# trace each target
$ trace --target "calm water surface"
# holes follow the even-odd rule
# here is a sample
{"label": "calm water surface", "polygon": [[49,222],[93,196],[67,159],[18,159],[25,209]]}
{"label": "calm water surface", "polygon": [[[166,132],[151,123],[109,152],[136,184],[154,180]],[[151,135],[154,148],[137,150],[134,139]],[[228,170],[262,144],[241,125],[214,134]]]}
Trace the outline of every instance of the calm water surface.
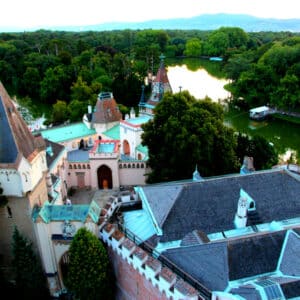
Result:
{"label": "calm water surface", "polygon": [[[297,125],[278,120],[272,120],[256,122],[249,119],[248,112],[244,112],[234,108],[226,109],[225,116],[225,124],[233,128],[237,131],[246,133],[251,136],[256,135],[260,135],[266,138],[269,142],[273,144],[282,160],[287,160],[292,152],[300,162],[300,125]],[[188,90],[196,99],[202,99],[206,96],[210,97],[213,101],[220,101],[230,97],[230,93],[224,89],[224,85],[228,83],[228,80],[217,78],[211,75],[202,66],[195,70],[191,70],[184,64],[168,66],[167,70],[169,79],[173,92],[176,93],[182,90]]]}
{"label": "calm water surface", "polygon": [[202,99],[207,96],[211,98],[212,100],[217,101],[220,99],[225,99],[229,97],[230,93],[224,89],[224,85],[228,83],[228,80],[223,79],[219,79],[211,75],[203,68],[199,68],[198,70],[194,71],[189,70],[187,66],[183,64],[183,65],[172,66],[168,67],[168,76],[173,92],[174,93],[185,90],[189,91],[194,97],[198,99]]}

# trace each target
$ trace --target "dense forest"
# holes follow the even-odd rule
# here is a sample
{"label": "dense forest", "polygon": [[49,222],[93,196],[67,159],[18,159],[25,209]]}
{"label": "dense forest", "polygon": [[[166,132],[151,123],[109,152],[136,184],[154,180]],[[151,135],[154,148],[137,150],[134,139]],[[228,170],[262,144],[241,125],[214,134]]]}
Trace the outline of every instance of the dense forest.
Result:
{"label": "dense forest", "polygon": [[[237,27],[222,27],[217,30],[208,31],[194,30],[131,30],[71,32],[41,30],[34,32],[0,33],[0,78],[10,95],[28,107],[42,109],[47,105],[49,113],[47,117],[49,122],[76,121],[81,119],[89,104],[94,105],[100,91],[112,91],[124,114],[131,107],[136,107],[140,99],[141,89],[146,75],[156,71],[159,63],[159,57],[162,52],[167,58],[186,57],[207,58],[211,56],[219,56],[223,58],[222,69],[231,82],[226,88],[231,92],[236,103],[244,107],[268,104],[291,110],[300,110],[300,34],[288,32],[254,32],[248,33]],[[148,93],[151,87],[146,87]]]}

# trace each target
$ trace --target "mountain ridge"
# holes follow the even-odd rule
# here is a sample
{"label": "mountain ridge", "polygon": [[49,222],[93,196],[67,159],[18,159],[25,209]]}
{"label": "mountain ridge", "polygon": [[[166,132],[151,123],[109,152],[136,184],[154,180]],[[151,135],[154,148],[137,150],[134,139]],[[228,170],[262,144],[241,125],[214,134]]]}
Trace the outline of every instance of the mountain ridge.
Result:
{"label": "mountain ridge", "polygon": [[42,28],[34,27],[26,30],[15,28],[0,28],[0,32],[15,31],[15,32],[22,31],[35,31],[41,29],[59,31],[102,31],[123,30],[127,29],[136,30],[151,29],[174,30],[215,30],[221,27],[239,27],[248,32],[271,31],[277,32],[281,31],[300,32],[300,18],[288,19],[264,18],[257,17],[245,14],[230,14],[221,13],[217,14],[203,14],[198,16],[187,18],[161,19],[156,19],[140,22],[121,22],[101,23],[92,25],[78,26],[46,26]]}

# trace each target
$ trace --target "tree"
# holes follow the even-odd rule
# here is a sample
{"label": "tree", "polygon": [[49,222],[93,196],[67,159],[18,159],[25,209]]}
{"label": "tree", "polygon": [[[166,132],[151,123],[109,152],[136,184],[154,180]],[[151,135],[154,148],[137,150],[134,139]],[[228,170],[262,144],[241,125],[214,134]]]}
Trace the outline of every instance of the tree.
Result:
{"label": "tree", "polygon": [[74,293],[76,298],[85,300],[108,299],[112,299],[113,289],[112,290],[113,282],[110,269],[109,259],[105,248],[99,239],[84,227],[78,230],[73,239],[69,251],[69,263],[66,281],[65,282],[66,286],[70,292]]}
{"label": "tree", "polygon": [[200,40],[196,38],[191,38],[193,39],[188,40],[186,44],[186,47],[184,53],[187,56],[196,57],[200,57],[202,53],[202,47],[201,42]]}
{"label": "tree", "polygon": [[245,134],[239,133],[237,137],[238,144],[237,147],[237,154],[239,158],[240,162],[242,162],[245,155],[253,157],[254,161],[254,166],[256,170],[270,169],[270,168],[278,163],[278,155],[275,150],[273,146],[263,137],[256,135],[252,138]]}
{"label": "tree", "polygon": [[238,161],[235,152],[236,141],[233,130],[227,127],[223,123],[223,109],[221,105],[213,102],[208,98],[201,100],[197,100],[186,91],[175,94],[167,93],[156,107],[154,118],[148,122],[142,125],[144,131],[142,135],[142,144],[148,147],[149,153],[149,158],[148,162],[151,169],[147,182],[154,182],[176,180],[191,178],[197,164],[201,176],[209,176],[229,173],[237,170],[238,166]]}
{"label": "tree", "polygon": [[61,100],[57,100],[57,102],[53,105],[52,116],[51,121],[55,123],[61,123],[67,120],[68,120],[69,115],[68,114],[69,111],[68,110],[67,104],[66,102]]}
{"label": "tree", "polygon": [[43,273],[40,261],[36,255],[33,250],[32,242],[31,242],[20,234],[19,230],[15,226],[13,234],[12,248],[13,256],[12,266],[14,271],[15,279],[15,286],[20,298],[25,299],[50,299],[49,292],[46,286],[46,282],[45,277]]}
{"label": "tree", "polygon": [[72,100],[68,105],[67,107],[69,118],[71,122],[76,122],[81,120],[85,112],[86,114],[87,112],[87,106],[86,102],[82,102],[77,100]]}

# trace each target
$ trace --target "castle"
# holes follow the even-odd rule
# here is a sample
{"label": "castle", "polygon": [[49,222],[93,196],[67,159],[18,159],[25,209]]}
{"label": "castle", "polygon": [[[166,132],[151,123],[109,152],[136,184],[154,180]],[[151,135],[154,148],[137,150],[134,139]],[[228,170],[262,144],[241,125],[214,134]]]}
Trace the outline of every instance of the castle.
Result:
{"label": "castle", "polygon": [[[100,93],[95,108],[89,107],[82,122],[45,130],[33,135],[16,109],[2,84],[0,84],[0,186],[8,200],[8,204],[0,208],[0,227],[7,229],[0,232],[1,256],[9,261],[9,249],[14,224],[33,242],[40,255],[48,282],[51,295],[58,296],[64,289],[64,271],[68,261],[68,249],[73,236],[79,228],[85,226],[107,244],[117,280],[117,299],[291,299],[300,295],[300,211],[299,200],[300,182],[299,175],[287,169],[273,169],[259,172],[249,168],[238,174],[203,179],[196,169],[191,179],[180,182],[146,185],[148,151],[141,143],[141,125],[153,117],[153,110],[165,91],[171,92],[162,56],[161,63],[153,83],[151,97],[146,102],[142,94],[140,105],[140,113],[137,118],[133,112],[123,120],[111,93]],[[111,197],[103,208],[93,201],[88,204],[68,205],[68,192],[71,188],[114,189],[131,186],[131,193],[121,193]],[[126,210],[129,203],[134,209]]]}

